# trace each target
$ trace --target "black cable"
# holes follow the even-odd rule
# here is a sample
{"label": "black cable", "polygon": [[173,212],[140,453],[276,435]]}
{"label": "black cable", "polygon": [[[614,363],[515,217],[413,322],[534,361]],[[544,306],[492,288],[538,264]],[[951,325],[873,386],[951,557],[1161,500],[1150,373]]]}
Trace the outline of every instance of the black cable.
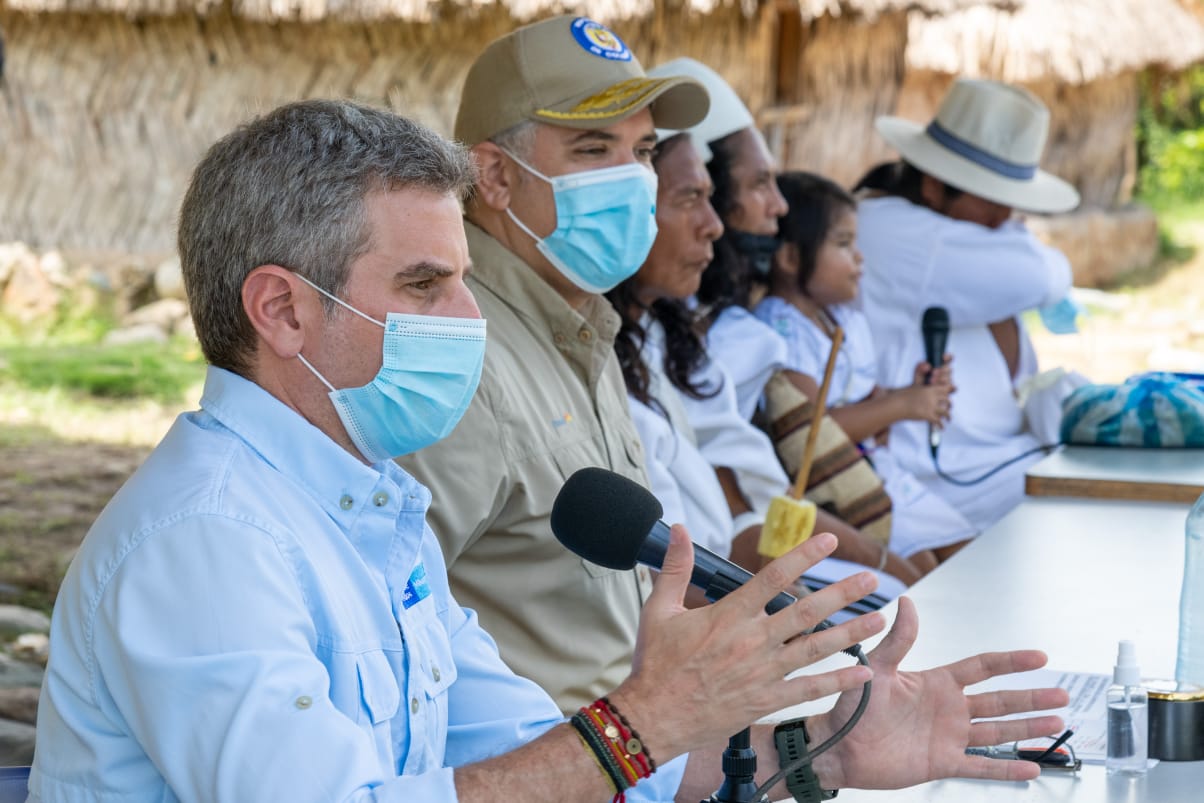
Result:
{"label": "black cable", "polygon": [[[841,610],[859,615],[876,611],[888,604],[891,600],[874,593],[870,593],[846,606]],[[834,581],[826,580],[805,574],[800,577],[801,584],[812,592],[818,591],[831,585]]]}
{"label": "black cable", "polygon": [[[782,767],[755,791],[753,796],[755,800],[765,799],[769,790],[789,774],[805,764],[811,763],[815,757],[827,751],[847,735],[860,719],[869,703],[872,681],[866,681],[858,704],[848,721],[843,725],[830,737],[814,749],[808,749],[808,753]],[[855,645],[857,662],[868,667],[868,661],[860,645]]]}
{"label": "black cable", "polygon": [[1060,446],[1060,442],[1052,444],[1045,444],[1026,451],[997,465],[978,477],[968,480],[959,479],[946,474],[939,465],[938,450],[935,448],[931,449],[933,463],[937,476],[951,484],[963,487],[974,486],[990,478],[1003,469],[1023,459],[1038,453],[1049,453]]}

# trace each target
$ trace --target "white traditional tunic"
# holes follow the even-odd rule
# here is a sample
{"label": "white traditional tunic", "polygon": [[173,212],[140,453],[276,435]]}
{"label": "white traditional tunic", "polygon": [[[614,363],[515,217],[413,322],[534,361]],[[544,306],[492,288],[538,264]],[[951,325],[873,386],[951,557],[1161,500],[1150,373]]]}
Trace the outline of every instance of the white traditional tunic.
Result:
{"label": "white traditional tunic", "polygon": [[[971,537],[977,533],[967,520],[947,503],[930,491],[895,460],[890,444],[880,445],[868,438],[861,445],[881,479],[892,502],[890,549],[906,558],[919,551],[949,545]],[[829,308],[830,315],[846,334],[835,364],[826,404],[830,408],[866,400],[877,384],[877,364],[871,331],[864,314],[847,304]],[[767,297],[757,307],[754,314],[782,336],[787,346],[787,368],[821,381],[832,344],[829,335],[793,305],[781,298]]]}
{"label": "white traditional tunic", "polygon": [[[996,229],[956,220],[898,198],[877,198],[860,204],[858,245],[865,258],[862,306],[870,325],[877,354],[878,384],[890,388],[911,384],[915,364],[925,358],[920,326],[924,309],[940,305],[948,310],[951,327],[947,350],[953,357],[953,379],[958,388],[939,451],[940,469],[958,479],[972,479],[1041,444],[1025,429],[1022,411],[1016,400],[1015,387],[1037,371],[1036,355],[1020,320],[1020,362],[1013,377],[987,325],[1062,300],[1070,290],[1071,269],[1063,254],[1040,243],[1021,222],[1013,220]],[[902,421],[891,428],[891,449],[900,464],[961,512],[979,532],[994,523],[1024,498],[1024,472],[1040,455],[1017,461],[982,483],[964,488],[938,478],[929,450],[927,423]]]}
{"label": "white traditional tunic", "polygon": [[[660,416],[667,428],[651,419],[657,412],[631,399],[633,416],[644,444],[652,490],[666,510],[665,521],[684,521],[695,541],[724,556],[730,553],[730,541],[733,536],[730,512],[713,467],[726,467],[732,469],[751,508],[763,517],[773,497],[785,493],[790,481],[781,467],[769,438],[741,415],[736,405],[736,384],[716,360],[710,360],[692,377],[706,389],[720,391],[708,399],[694,399],[678,391],[663,374],[663,331],[658,324],[646,324],[649,331],[643,350],[644,361],[664,397],[675,395],[676,399],[667,403],[658,396],[665,408],[685,410],[689,427],[679,427]],[[808,571],[808,575],[831,583],[867,568],[863,565],[830,557]],[[695,518],[722,506],[729,531],[727,545],[721,551],[703,540],[715,536],[715,522]],[[876,595],[890,601],[905,591],[904,584],[889,574],[878,572],[879,584]],[[685,519],[670,519],[670,508],[680,502]],[[773,333],[749,315],[746,319],[774,337]],[[672,456],[672,462],[656,466],[666,455]],[[670,447],[670,435],[677,443]]]}

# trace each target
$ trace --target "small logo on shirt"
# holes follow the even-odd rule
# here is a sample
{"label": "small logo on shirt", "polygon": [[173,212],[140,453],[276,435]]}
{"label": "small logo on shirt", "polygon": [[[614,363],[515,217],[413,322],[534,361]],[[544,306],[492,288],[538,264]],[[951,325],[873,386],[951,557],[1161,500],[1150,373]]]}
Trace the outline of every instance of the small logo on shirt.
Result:
{"label": "small logo on shirt", "polygon": [[551,422],[554,427],[559,428],[573,421],[573,417],[569,412],[565,412],[558,418],[551,419]]}
{"label": "small logo on shirt", "polygon": [[420,563],[412,572],[405,587],[403,595],[403,608],[408,609],[430,595],[430,589],[427,581],[426,572],[424,564]]}

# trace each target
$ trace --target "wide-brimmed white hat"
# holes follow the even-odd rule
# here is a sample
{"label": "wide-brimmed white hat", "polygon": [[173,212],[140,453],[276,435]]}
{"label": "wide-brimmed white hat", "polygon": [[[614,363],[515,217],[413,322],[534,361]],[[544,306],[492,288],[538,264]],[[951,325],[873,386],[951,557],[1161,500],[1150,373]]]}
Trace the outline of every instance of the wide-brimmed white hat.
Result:
{"label": "wide-brimmed white hat", "polygon": [[913,166],[958,189],[1003,205],[1030,212],[1053,213],[1068,211],[1079,205],[1079,194],[1072,185],[1038,168],[1049,129],[1049,112],[1039,99],[1024,89],[994,81],[959,79],[951,87],[932,122],[925,126],[897,117],[878,117],[876,130]]}
{"label": "wide-brimmed white hat", "polygon": [[[710,98],[710,106],[707,114],[702,120],[684,131],[689,134],[692,143],[704,163],[709,162],[713,156],[708,144],[743,129],[753,127],[755,123],[753,116],[736,93],[719,74],[709,67],[693,59],[683,57],[666,62],[647,71],[648,77],[664,79],[685,77],[702,84]],[[669,129],[657,129],[658,141],[663,141],[683,131]]]}

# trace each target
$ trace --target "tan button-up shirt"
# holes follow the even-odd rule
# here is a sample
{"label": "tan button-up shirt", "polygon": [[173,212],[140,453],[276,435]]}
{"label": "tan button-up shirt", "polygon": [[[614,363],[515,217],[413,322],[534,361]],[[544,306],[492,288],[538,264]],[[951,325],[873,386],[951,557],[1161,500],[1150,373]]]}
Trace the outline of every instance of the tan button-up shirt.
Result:
{"label": "tan button-up shirt", "polygon": [[568,476],[584,466],[604,466],[647,486],[642,447],[628,410],[624,380],[612,346],[620,320],[604,297],[593,297],[578,312],[519,258],[473,224],[464,223],[474,270],[468,281],[488,325],[488,341],[480,388],[464,417],[449,437],[399,462],[434,493],[428,520],[442,544],[454,595],[460,604],[476,610],[484,628],[497,640],[503,659],[519,674],[535,680],[569,713],[613,689],[629,674],[641,605],[651,586],[647,569],[618,572],[587,562],[564,549],[551,533],[549,521],[554,499]]}

